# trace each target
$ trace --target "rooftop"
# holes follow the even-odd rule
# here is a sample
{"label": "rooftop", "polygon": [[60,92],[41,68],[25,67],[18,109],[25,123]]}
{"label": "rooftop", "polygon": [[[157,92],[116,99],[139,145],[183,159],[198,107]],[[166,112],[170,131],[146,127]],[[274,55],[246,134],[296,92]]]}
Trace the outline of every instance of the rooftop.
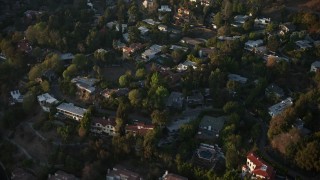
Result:
{"label": "rooftop", "polygon": [[41,102],[45,102],[50,104],[59,102],[53,97],[49,94],[47,93],[46,93],[38,96],[37,97],[38,101]]}
{"label": "rooftop", "polygon": [[53,175],[49,175],[48,180],[79,180],[79,178],[76,178],[73,174],[69,174],[63,171],[60,170],[58,171]]}
{"label": "rooftop", "polygon": [[268,179],[272,178],[274,176],[274,172],[273,167],[272,167],[267,164],[261,159],[254,154],[253,153],[249,153],[247,156],[247,160],[251,161],[252,163],[256,165],[255,169],[252,170],[252,174],[253,172],[256,176],[257,175],[265,177],[270,177],[266,179]]}
{"label": "rooftop", "polygon": [[86,111],[87,111],[86,109],[75,106],[73,105],[75,104],[69,103],[64,103],[60,104],[58,107],[57,105],[57,109],[64,111],[66,111],[70,113],[75,114],[82,116],[83,116]]}
{"label": "rooftop", "polygon": [[129,170],[128,170],[120,165],[117,165],[106,175],[106,179],[109,180],[119,179],[132,180],[140,180],[143,178],[137,173],[133,172]]}
{"label": "rooftop", "polygon": [[290,107],[293,103],[292,99],[293,98],[289,97],[288,98],[282,101],[281,102],[274,105],[270,107],[269,108],[269,114],[273,117],[279,114],[285,110],[286,108]]}
{"label": "rooftop", "polygon": [[229,74],[228,76],[229,80],[232,80],[243,84],[247,82],[247,78],[241,76],[236,74]]}

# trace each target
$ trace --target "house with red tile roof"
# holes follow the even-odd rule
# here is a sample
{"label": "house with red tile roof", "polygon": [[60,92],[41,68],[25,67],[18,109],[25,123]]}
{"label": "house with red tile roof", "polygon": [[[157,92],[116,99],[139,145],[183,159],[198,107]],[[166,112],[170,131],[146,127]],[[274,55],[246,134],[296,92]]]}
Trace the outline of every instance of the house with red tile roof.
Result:
{"label": "house with red tile roof", "polygon": [[242,170],[243,174],[247,173],[247,172],[251,174],[253,176],[257,178],[265,179],[269,180],[273,180],[275,176],[275,172],[272,166],[270,166],[261,159],[251,152],[247,156],[247,160],[246,165],[243,165]]}
{"label": "house with red tile roof", "polygon": [[146,135],[146,134],[149,130],[153,130],[154,129],[154,125],[147,125],[144,123],[139,122],[137,123],[136,123],[132,125],[127,125],[125,128],[126,133],[134,133],[132,134],[136,135],[138,134],[142,136]]}

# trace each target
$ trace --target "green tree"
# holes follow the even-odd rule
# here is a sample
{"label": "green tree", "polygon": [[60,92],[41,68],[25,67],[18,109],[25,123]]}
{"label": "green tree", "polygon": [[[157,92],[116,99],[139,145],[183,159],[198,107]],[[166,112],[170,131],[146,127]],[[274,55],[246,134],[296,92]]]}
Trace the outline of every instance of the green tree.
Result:
{"label": "green tree", "polygon": [[42,81],[40,85],[41,85],[42,90],[45,92],[49,92],[50,90],[50,83],[49,82],[45,80],[46,81]]}
{"label": "green tree", "polygon": [[130,91],[128,97],[132,106],[135,107],[140,107],[142,102],[142,94],[139,89],[134,89]]}
{"label": "green tree", "polygon": [[83,54],[76,54],[73,59],[72,62],[77,68],[78,70],[82,70],[86,68],[87,66],[87,60],[85,55]]}
{"label": "green tree", "polygon": [[166,125],[169,119],[169,115],[167,111],[164,111],[154,110],[151,115],[152,121],[153,124],[157,125],[162,126]]}
{"label": "green tree", "polygon": [[130,26],[132,27],[129,27],[128,31],[129,43],[134,43],[139,41],[140,37],[140,32],[138,28],[134,26]]}
{"label": "green tree", "polygon": [[83,115],[85,116],[80,120],[80,126],[78,132],[79,136],[82,137],[86,136],[90,130],[91,126],[91,111],[87,112]]}
{"label": "green tree", "polygon": [[57,128],[57,132],[61,137],[64,142],[68,141],[68,138],[69,140],[71,134],[71,130],[70,126],[61,126]]}
{"label": "green tree", "polygon": [[74,77],[78,72],[77,66],[75,64],[71,64],[63,73],[64,80],[65,79],[70,79]]}
{"label": "green tree", "polygon": [[234,101],[230,101],[228,102],[224,105],[223,109],[225,113],[229,113],[238,112],[240,108],[239,104],[237,104],[239,103]]}
{"label": "green tree", "polygon": [[31,91],[30,91],[26,93],[23,98],[23,105],[22,103],[23,108],[26,113],[30,113],[34,111],[36,109],[34,108],[36,104],[36,98],[35,94]]}
{"label": "green tree", "polygon": [[141,68],[137,70],[135,75],[136,77],[136,78],[140,79],[144,79],[145,78],[147,73],[145,69],[143,68]]}

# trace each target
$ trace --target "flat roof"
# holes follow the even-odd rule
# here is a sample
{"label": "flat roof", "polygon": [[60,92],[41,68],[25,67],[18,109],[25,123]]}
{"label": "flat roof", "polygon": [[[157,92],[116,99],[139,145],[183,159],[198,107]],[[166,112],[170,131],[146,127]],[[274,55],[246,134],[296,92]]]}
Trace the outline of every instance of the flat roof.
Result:
{"label": "flat roof", "polygon": [[293,103],[292,99],[293,98],[289,97],[288,98],[282,101],[281,102],[274,105],[270,107],[269,108],[269,114],[273,117],[279,114],[285,110],[286,108],[290,107]]}
{"label": "flat roof", "polygon": [[64,111],[66,111],[70,113],[78,115],[83,116],[84,114],[87,110],[83,108],[78,107],[71,103],[64,103],[60,104],[58,107],[57,105],[57,109]]}

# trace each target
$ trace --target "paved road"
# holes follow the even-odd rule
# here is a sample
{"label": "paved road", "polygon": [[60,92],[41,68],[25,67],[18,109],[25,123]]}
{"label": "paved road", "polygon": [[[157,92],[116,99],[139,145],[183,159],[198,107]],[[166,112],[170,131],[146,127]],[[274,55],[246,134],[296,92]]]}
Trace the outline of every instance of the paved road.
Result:
{"label": "paved road", "polygon": [[3,180],[9,180],[9,179],[5,171],[5,169],[4,165],[0,162],[0,179]]}
{"label": "paved road", "polygon": [[21,146],[14,141],[9,139],[10,138],[5,137],[4,139],[10,142],[20,149],[20,151],[21,151],[25,154],[28,159],[33,159],[31,155]]}

